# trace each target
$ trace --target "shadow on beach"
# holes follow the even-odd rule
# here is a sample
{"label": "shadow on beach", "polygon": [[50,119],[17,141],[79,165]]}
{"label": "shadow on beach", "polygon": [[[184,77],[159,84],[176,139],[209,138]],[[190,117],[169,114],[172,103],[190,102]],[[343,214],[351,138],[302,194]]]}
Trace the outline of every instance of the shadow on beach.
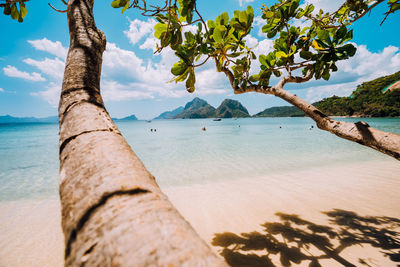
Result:
{"label": "shadow on beach", "polygon": [[281,222],[267,222],[261,225],[263,229],[261,233],[256,231],[238,235],[228,232],[215,234],[211,245],[221,247],[220,253],[230,266],[278,266],[273,262],[279,262],[279,266],[289,266],[302,263],[311,267],[322,266],[319,260],[328,259],[336,261],[338,266],[372,266],[367,262],[368,254],[364,258],[359,258],[357,262],[350,262],[341,256],[342,252],[347,248],[358,245],[358,246],[369,245],[378,249],[386,257],[396,264],[400,263],[400,219],[380,216],[362,216],[350,211],[335,209],[324,213],[329,218],[329,225],[319,225],[295,215],[280,213],[276,213]]}

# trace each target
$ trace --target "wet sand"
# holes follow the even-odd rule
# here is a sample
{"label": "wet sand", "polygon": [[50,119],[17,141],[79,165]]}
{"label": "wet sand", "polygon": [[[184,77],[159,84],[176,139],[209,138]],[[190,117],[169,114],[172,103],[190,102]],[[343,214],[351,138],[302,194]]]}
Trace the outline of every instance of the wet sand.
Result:
{"label": "wet sand", "polygon": [[[186,186],[168,187],[163,189],[177,208],[203,238],[210,244],[216,233],[232,232],[237,234],[262,230],[261,224],[268,222],[282,222],[274,213],[298,214],[303,219],[318,224],[337,227],[329,224],[327,216],[321,212],[340,209],[354,212],[362,216],[387,216],[400,219],[400,164],[396,160],[387,160],[336,167],[315,168],[301,171],[272,175],[261,177]],[[0,202],[0,266],[63,266],[63,237],[60,224],[60,206],[57,198],[52,199],[6,202]],[[358,266],[368,266],[359,264],[359,258],[371,266],[397,266],[389,258],[384,256],[381,248],[374,248],[369,245],[356,245],[345,249],[340,253],[340,257]],[[321,266],[342,266],[336,260],[320,260]],[[277,256],[270,256],[276,267],[281,265]],[[295,266],[308,266],[311,260],[303,260],[299,265],[291,264]],[[321,255],[320,251],[310,248],[310,254]],[[212,247],[217,253],[221,247]],[[394,229],[400,236],[400,229]]]}

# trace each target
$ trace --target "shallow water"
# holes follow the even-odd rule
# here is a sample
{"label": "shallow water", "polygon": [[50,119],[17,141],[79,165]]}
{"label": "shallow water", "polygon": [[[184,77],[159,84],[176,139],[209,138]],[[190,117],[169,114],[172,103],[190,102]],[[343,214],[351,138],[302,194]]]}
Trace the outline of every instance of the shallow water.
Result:
{"label": "shallow water", "polygon": [[[256,177],[297,170],[304,170],[315,167],[348,165],[369,161],[393,161],[395,160],[371,149],[337,137],[329,133],[316,129],[314,122],[307,118],[257,118],[255,119],[224,119],[218,122],[210,119],[188,120],[155,120],[150,123],[142,121],[118,122],[118,126],[135,152],[153,174],[161,186],[186,185],[225,180]],[[0,125],[0,201],[27,199],[37,199],[58,196],[58,124],[15,124],[13,125]],[[400,133],[400,118],[395,118],[362,119],[380,130]],[[158,130],[151,133],[150,128]],[[206,131],[201,131],[202,127],[206,127]],[[353,121],[357,119],[342,119]]]}

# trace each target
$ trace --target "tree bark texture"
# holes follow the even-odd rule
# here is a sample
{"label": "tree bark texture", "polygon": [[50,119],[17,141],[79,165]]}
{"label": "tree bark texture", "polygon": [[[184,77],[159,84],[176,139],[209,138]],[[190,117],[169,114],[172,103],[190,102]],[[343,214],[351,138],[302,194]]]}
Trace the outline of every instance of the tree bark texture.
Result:
{"label": "tree bark texture", "polygon": [[155,180],[132,150],[112,121],[104,106],[100,91],[100,82],[102,55],[106,45],[105,35],[95,26],[92,12],[94,0],[68,0],[68,21],[70,33],[70,46],[67,58],[59,107],[60,139],[60,194],[62,209],[62,226],[65,237],[65,266],[225,266],[224,262],[212,252],[210,248],[176,210],[159,188]]}

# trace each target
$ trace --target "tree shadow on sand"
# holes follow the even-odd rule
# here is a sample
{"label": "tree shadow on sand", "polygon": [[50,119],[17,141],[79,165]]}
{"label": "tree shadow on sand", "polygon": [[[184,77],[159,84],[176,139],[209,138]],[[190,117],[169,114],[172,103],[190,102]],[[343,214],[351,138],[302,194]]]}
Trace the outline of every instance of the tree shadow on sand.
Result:
{"label": "tree shadow on sand", "polygon": [[281,222],[267,222],[262,224],[263,232],[251,232],[238,235],[228,232],[217,234],[213,237],[212,245],[222,247],[220,254],[224,257],[227,263],[232,266],[276,266],[271,259],[278,259],[280,266],[289,266],[302,263],[312,267],[321,266],[320,259],[331,259],[344,266],[354,266],[359,265],[370,266],[366,259],[359,258],[357,263],[351,263],[340,255],[346,248],[357,245],[370,245],[380,249],[381,253],[395,263],[400,263],[400,220],[396,218],[384,217],[360,216],[354,212],[343,210],[336,209],[323,213],[329,217],[329,226],[319,225],[301,218],[297,215],[293,215],[281,213],[276,213]]}

